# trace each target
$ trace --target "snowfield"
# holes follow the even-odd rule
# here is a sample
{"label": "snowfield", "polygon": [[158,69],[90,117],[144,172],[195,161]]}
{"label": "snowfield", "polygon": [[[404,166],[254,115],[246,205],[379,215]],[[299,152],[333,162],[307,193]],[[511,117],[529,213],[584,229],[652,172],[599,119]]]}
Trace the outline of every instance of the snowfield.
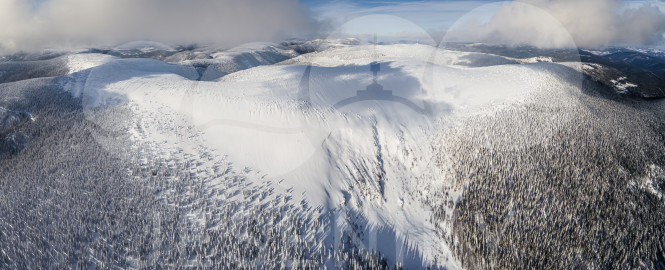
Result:
{"label": "snowfield", "polygon": [[[97,190],[65,197],[83,201],[103,196],[120,211],[97,218],[98,211],[81,203],[77,211],[92,215],[101,225],[92,224],[85,244],[71,244],[88,250],[85,266],[106,268],[111,264],[122,268],[179,267],[273,268],[280,267],[377,268],[388,267],[460,269],[465,268],[592,268],[642,266],[653,269],[660,259],[657,246],[663,246],[663,168],[665,162],[659,117],[665,115],[663,103],[620,102],[586,79],[581,71],[595,67],[574,62],[557,63],[550,57],[511,58],[487,53],[464,52],[418,44],[365,45],[347,41],[302,54],[291,47],[267,43],[254,43],[227,50],[208,48],[180,50],[149,42],[128,43],[104,54],[96,50],[63,56],[69,72],[52,78],[27,80],[0,86],[15,89],[63,89],[74,105],[62,109],[72,122],[54,122],[52,129],[63,133],[74,152],[86,150],[67,129],[74,122],[81,141],[95,141],[90,159],[105,165],[97,169],[112,176],[96,179],[94,169],[74,167],[75,174],[90,180],[86,187],[110,181],[118,188],[106,188],[129,199],[115,198]],[[116,215],[126,217],[136,241],[123,238],[111,224]],[[39,124],[44,111],[58,111],[50,104],[42,109],[31,107],[28,124]],[[0,265],[13,263],[21,248],[7,248],[7,260],[0,255]],[[112,241],[129,241],[124,257],[106,253],[120,244]],[[38,144],[67,148],[55,134]],[[52,257],[69,258],[67,254],[50,251],[33,256],[47,261]],[[16,210],[6,213],[9,226],[19,226]],[[8,209],[19,209],[23,203],[2,197]],[[43,168],[60,183],[59,168]],[[617,80],[616,87],[637,87],[623,79]],[[0,121],[11,112],[0,102]],[[29,243],[54,242],[37,235]],[[598,223],[588,223],[611,214],[618,216]],[[43,213],[60,213],[44,203]],[[0,139],[5,137],[7,124],[1,124]],[[134,58],[144,52],[153,58]],[[18,236],[5,241],[24,241]],[[626,248],[611,249],[624,242]],[[608,233],[617,237],[597,238]],[[650,236],[634,236],[646,231]]]}
{"label": "snowfield", "polygon": [[[251,62],[242,54],[262,48],[277,53],[269,45],[254,44],[214,55],[214,61],[241,64],[241,70],[212,81],[205,81],[206,73],[199,74],[190,60],[172,64],[147,59],[116,59],[104,55],[81,54],[68,57],[73,79],[66,86],[73,95],[82,98],[85,109],[91,111],[112,106],[127,106],[133,110],[126,127],[132,134],[133,144],[152,144],[157,149],[181,150],[192,155],[197,148],[213,149],[216,155],[226,156],[235,166],[265,175],[260,179],[284,190],[292,190],[294,195],[326,213],[335,213],[340,227],[362,226],[371,236],[356,236],[354,241],[386,254],[391,265],[400,260],[408,265],[430,265],[434,263],[451,268],[461,267],[431,221],[431,209],[424,202],[440,195],[439,187],[450,185],[449,200],[456,202],[464,190],[454,190],[441,169],[435,166],[436,137],[449,126],[479,114],[491,115],[496,111],[554,97],[562,103],[574,102],[575,88],[582,81],[557,64],[501,65],[510,61],[499,56],[449,51],[424,45],[342,46],[293,58],[276,65],[280,58],[264,57],[263,61]],[[354,95],[373,82],[369,64],[378,61],[382,65],[377,81],[397,96],[408,100],[426,111],[421,113],[404,104],[379,99],[356,102],[337,109],[333,105]],[[393,230],[392,245],[379,245],[371,237],[382,228]],[[410,261],[394,249],[402,250],[402,245],[420,255]],[[494,66],[471,68],[476,62],[497,62]],[[302,91],[308,96],[307,107],[303,107]],[[334,245],[334,238],[327,237],[324,245]]]}

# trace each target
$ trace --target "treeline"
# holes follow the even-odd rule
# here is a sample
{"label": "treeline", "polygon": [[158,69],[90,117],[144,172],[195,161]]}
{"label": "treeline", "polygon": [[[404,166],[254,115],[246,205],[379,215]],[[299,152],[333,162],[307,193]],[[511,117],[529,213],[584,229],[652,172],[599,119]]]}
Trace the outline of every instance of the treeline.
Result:
{"label": "treeline", "polygon": [[116,111],[84,112],[78,100],[63,92],[48,79],[0,85],[0,90],[22,98],[14,103],[31,112],[38,120],[22,131],[33,139],[21,153],[0,160],[0,269],[9,269],[150,268],[274,269],[279,268],[319,269],[327,265],[360,269],[392,269],[380,254],[359,250],[351,245],[339,250],[324,245],[322,236],[329,228],[325,218],[318,216],[318,211],[301,202],[294,202],[289,196],[274,194],[270,185],[252,185],[251,176],[203,150],[197,155],[185,155],[177,149],[158,157],[161,145],[137,145],[131,148],[124,132],[111,133],[102,146],[98,137],[108,123],[90,122],[88,115],[102,113],[116,116],[128,112],[119,107]]}
{"label": "treeline", "polygon": [[[490,117],[472,117],[442,138],[446,150],[449,180],[465,187],[463,198],[454,208],[452,237],[447,240],[465,267],[472,269],[665,269],[665,200],[656,195],[651,188],[662,193],[665,186],[665,175],[653,173],[654,169],[665,165],[665,124],[656,104],[626,102],[622,103],[580,94],[578,101],[552,99],[551,106],[525,106],[504,110]],[[434,206],[437,222],[447,221],[444,209],[447,205]]]}

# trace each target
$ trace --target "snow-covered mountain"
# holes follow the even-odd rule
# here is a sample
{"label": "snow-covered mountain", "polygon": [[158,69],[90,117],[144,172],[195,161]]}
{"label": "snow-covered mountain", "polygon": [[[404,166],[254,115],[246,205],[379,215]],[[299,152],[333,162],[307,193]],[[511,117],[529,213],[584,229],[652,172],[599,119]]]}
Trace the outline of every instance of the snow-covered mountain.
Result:
{"label": "snow-covered mountain", "polygon": [[[0,163],[0,207],[0,244],[0,266],[19,267],[57,266],[104,268],[216,267],[227,268],[323,267],[486,268],[553,268],[662,267],[665,223],[664,172],[663,103],[612,96],[588,74],[591,64],[578,62],[567,51],[561,59],[550,55],[512,54],[413,44],[375,45],[349,41],[321,41],[276,43],[255,43],[231,49],[199,48],[171,48],[148,42],[133,43],[115,48],[57,55],[43,59],[0,61],[3,97],[0,107],[0,138],[14,149]],[[631,87],[625,80],[615,84]]]}

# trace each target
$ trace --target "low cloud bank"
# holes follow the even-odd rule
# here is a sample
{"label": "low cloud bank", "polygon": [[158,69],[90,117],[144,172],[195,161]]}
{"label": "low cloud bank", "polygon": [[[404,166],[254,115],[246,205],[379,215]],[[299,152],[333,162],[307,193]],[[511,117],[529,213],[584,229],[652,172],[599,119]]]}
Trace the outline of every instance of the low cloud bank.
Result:
{"label": "low cloud bank", "polygon": [[461,19],[448,34],[444,41],[463,42],[490,42],[516,45],[521,44],[555,48],[566,47],[601,47],[613,45],[650,45],[662,43],[665,30],[665,16],[657,6],[647,3],[639,7],[626,8],[620,0],[526,0],[494,4],[496,9],[488,20],[487,16],[488,12],[481,10],[472,12]]}
{"label": "low cloud bank", "polygon": [[[58,49],[110,46],[137,40],[152,40],[174,45],[211,44],[229,47],[252,41],[276,41],[293,37],[308,38],[316,35],[326,28],[334,28],[330,21],[316,20],[308,9],[297,0],[79,0],[0,0],[0,53],[23,51],[36,51],[49,48]],[[619,0],[522,0],[521,1],[492,3],[493,8],[490,12],[479,1],[423,2],[407,3],[368,8],[351,5],[341,11],[332,4],[319,7],[318,13],[344,18],[350,15],[394,14],[406,19],[418,21],[420,26],[431,32],[441,33],[436,39],[445,34],[444,41],[483,42],[510,44],[524,44],[550,48],[573,47],[601,47],[615,45],[645,45],[662,44],[665,31],[665,16],[657,6],[665,6],[665,2],[654,1],[639,5],[634,2],[629,6]],[[458,20],[466,11],[481,6]],[[456,21],[452,29],[446,29]]]}
{"label": "low cloud bank", "polygon": [[112,45],[135,40],[151,40],[174,44],[212,44],[224,46],[232,46],[251,41],[270,41],[293,37],[305,37],[317,31],[318,23],[310,16],[309,11],[296,0],[186,0],[18,0],[0,0],[0,52],[34,51],[49,48],[57,49]]}

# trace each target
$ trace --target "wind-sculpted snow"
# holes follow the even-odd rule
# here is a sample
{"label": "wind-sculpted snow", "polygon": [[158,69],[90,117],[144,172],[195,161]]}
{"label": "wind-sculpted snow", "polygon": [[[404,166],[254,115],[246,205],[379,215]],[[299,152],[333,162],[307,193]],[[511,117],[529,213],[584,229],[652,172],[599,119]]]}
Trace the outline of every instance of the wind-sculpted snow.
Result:
{"label": "wind-sculpted snow", "polygon": [[[12,112],[26,112],[37,121],[23,121],[22,132],[31,138],[25,150],[0,162],[0,208],[0,244],[0,267],[30,268],[67,266],[109,268],[272,268],[283,267],[306,268],[451,268],[656,268],[663,263],[664,177],[663,103],[631,101],[604,94],[603,87],[584,77],[580,62],[557,63],[551,56],[502,56],[480,52],[461,52],[415,44],[379,45],[339,44],[298,56],[299,42],[284,45],[252,44],[228,50],[202,48],[182,49],[161,60],[90,52],[66,56],[68,75],[1,84],[14,98]],[[140,53],[169,50],[152,44],[139,43],[113,49]]]}
{"label": "wind-sculpted snow", "polygon": [[[436,229],[428,220],[429,206],[424,203],[422,188],[437,187],[442,176],[430,166],[435,153],[427,145],[432,144],[432,135],[442,127],[436,123],[441,116],[483,111],[485,107],[521,99],[544,87],[557,87],[550,82],[558,79],[546,73],[559,67],[541,66],[504,66],[497,68],[468,69],[471,60],[484,61],[494,56],[468,58],[468,54],[458,54],[421,45],[396,45],[392,46],[342,46],[312,55],[305,55],[274,66],[263,66],[232,73],[216,81],[194,81],[197,71],[200,78],[207,76],[198,69],[165,64],[154,61],[116,60],[92,69],[81,88],[69,88],[78,96],[82,96],[88,119],[104,123],[104,114],[96,111],[102,108],[126,104],[144,120],[125,122],[133,141],[150,141],[167,145],[179,145],[195,131],[198,139],[190,144],[211,147],[240,166],[253,169],[273,179],[283,179],[282,185],[294,188],[294,194],[328,213],[353,211],[368,221],[360,225],[394,230],[395,248],[405,245],[414,248],[423,257],[409,262],[412,266],[420,259],[425,266],[439,260],[442,265],[454,267],[456,263],[449,248],[441,245]],[[376,83],[384,84],[392,100],[375,98],[345,101],[363,91],[375,91],[365,87],[372,82],[369,64],[376,61],[374,54],[379,54],[381,73]],[[402,261],[395,251],[378,246],[370,248],[392,256],[387,258],[390,265]],[[365,242],[369,236],[357,236],[350,239],[356,245]],[[320,66],[307,68],[291,63],[313,63]],[[325,245],[336,244],[337,240],[328,236]],[[429,67],[436,78],[427,75],[429,60],[435,61]],[[107,138],[98,135],[98,141],[103,143]],[[475,81],[478,76],[486,78],[481,82]],[[75,80],[67,85],[80,85]],[[521,74],[509,78],[505,74]],[[299,100],[304,94],[309,100]],[[149,134],[143,139],[137,134]],[[500,80],[502,88],[495,87]],[[302,102],[309,104],[305,110]]]}
{"label": "wind-sculpted snow", "polygon": [[[0,163],[0,230],[0,268],[193,268],[208,267],[229,269],[262,267],[269,268],[312,268],[323,264],[347,268],[385,267],[387,263],[379,255],[347,245],[341,249],[333,249],[320,243],[321,232],[334,220],[320,214],[317,208],[295,199],[291,192],[264,181],[264,177],[248,169],[239,169],[223,158],[203,148],[192,151],[153,141],[149,133],[116,132],[109,135],[116,139],[103,142],[125,150],[119,154],[105,150],[92,131],[102,129],[105,121],[138,116],[123,105],[99,111],[109,117],[97,122],[91,121],[77,98],[60,91],[58,81],[40,80],[1,86],[6,93],[15,96],[15,104],[25,104],[41,120],[26,131],[36,135],[32,145],[22,153]],[[128,136],[143,136],[143,140],[129,143]]]}

